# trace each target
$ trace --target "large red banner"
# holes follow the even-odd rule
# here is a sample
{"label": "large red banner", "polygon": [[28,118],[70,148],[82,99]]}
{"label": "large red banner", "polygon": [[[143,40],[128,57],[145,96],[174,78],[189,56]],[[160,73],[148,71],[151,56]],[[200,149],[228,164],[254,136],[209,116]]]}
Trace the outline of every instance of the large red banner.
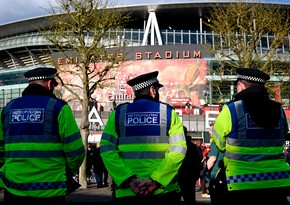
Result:
{"label": "large red banner", "polygon": [[[184,109],[185,104],[187,101],[193,106],[200,106],[207,103],[203,94],[207,89],[205,77],[208,73],[208,65],[207,61],[201,58],[196,59],[181,59],[159,60],[125,61],[110,75],[115,76],[115,80],[107,83],[102,89],[97,89],[91,97],[98,101],[98,106],[102,106],[106,110],[112,110],[112,103],[114,100],[118,104],[134,100],[134,95],[130,86],[126,85],[128,80],[145,73],[155,71],[159,71],[159,75],[158,78],[160,82],[164,87],[160,89],[160,100],[171,104],[175,107]],[[81,85],[81,80],[79,77],[69,74],[61,75],[65,83],[72,83]],[[64,91],[63,94],[64,99],[68,100],[72,98],[68,91]],[[75,69],[74,65],[62,65],[60,69]],[[79,94],[81,95],[81,90],[78,90]],[[81,109],[78,107],[74,107],[74,109]]]}

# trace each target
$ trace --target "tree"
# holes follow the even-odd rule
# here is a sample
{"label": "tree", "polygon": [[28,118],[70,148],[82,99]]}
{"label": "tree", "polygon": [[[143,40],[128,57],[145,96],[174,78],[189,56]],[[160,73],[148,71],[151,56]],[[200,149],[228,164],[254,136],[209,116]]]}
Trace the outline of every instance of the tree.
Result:
{"label": "tree", "polygon": [[[66,100],[76,100],[80,102],[81,108],[81,115],[80,130],[85,147],[87,148],[89,131],[89,125],[88,116],[89,112],[88,107],[91,96],[96,89],[104,86],[108,86],[109,81],[114,80],[114,71],[124,58],[120,53],[123,53],[126,44],[119,36],[119,32],[130,20],[130,14],[125,14],[124,9],[117,8],[107,0],[56,0],[56,7],[50,2],[50,14],[47,19],[49,23],[49,29],[45,28],[41,28],[42,33],[51,44],[51,48],[57,49],[57,52],[66,56],[65,58],[74,63],[68,66],[59,65],[63,63],[53,62],[58,71],[60,85],[69,95],[61,95],[66,96]],[[82,188],[87,188],[86,165],[86,158],[79,171],[79,181]],[[76,56],[73,61],[71,54],[72,52]],[[115,31],[115,35],[110,32],[108,31]]]}
{"label": "tree", "polygon": [[[290,28],[289,14],[288,11],[281,6],[274,4],[255,2],[249,2],[241,0],[241,1],[226,4],[217,4],[209,11],[209,15],[206,22],[204,22],[216,35],[214,36],[216,44],[208,48],[215,53],[219,63],[219,68],[221,72],[225,72],[230,74],[234,74],[232,69],[240,67],[249,68],[257,68],[271,75],[275,75],[278,73],[284,75],[288,75],[288,67],[280,66],[278,62],[289,62],[289,55],[286,51],[283,55],[281,49],[290,50],[284,45],[289,45],[288,41]],[[266,37],[270,37],[268,42]],[[268,49],[261,49],[265,47]]]}

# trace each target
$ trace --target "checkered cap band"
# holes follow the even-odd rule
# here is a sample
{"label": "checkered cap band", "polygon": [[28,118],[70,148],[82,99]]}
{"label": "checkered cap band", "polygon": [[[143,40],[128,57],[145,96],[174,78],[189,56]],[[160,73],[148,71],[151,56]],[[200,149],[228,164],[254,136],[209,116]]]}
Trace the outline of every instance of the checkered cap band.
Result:
{"label": "checkered cap band", "polygon": [[155,76],[155,78],[152,78],[144,82],[139,83],[133,86],[132,87],[132,88],[134,92],[140,90],[153,84],[159,81],[158,80]]}
{"label": "checkered cap band", "polygon": [[38,80],[41,80],[54,79],[54,75],[50,75],[48,76],[40,76],[30,77],[29,76],[28,81]]}
{"label": "checkered cap band", "polygon": [[261,83],[265,83],[266,81],[264,79],[256,77],[243,75],[238,75],[238,79],[243,79],[244,80],[257,82]]}

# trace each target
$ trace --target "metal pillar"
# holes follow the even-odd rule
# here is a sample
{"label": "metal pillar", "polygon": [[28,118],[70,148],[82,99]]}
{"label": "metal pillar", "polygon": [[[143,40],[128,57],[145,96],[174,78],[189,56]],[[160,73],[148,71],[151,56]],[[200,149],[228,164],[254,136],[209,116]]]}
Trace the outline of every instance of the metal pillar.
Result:
{"label": "metal pillar", "polygon": [[150,31],[150,45],[155,45],[155,37],[157,37],[158,45],[163,45],[159,28],[156,16],[155,11],[154,9],[149,9],[149,15],[145,30],[143,39],[142,44],[143,46],[147,45],[149,33]]}

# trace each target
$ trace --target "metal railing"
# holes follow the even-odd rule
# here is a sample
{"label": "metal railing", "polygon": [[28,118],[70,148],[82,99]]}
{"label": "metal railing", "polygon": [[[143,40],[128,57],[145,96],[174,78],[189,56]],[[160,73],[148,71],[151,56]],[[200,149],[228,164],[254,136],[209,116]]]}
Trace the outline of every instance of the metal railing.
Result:
{"label": "metal railing", "polygon": [[[220,46],[220,35],[212,32],[206,31],[201,32],[197,30],[198,31],[188,30],[174,30],[166,29],[164,30],[160,30],[163,43],[163,45],[168,45],[191,44],[209,44],[213,46]],[[52,44],[39,32],[33,32],[20,35],[11,36],[4,38],[0,39],[0,50],[3,50],[21,47],[30,46],[46,46]],[[108,35],[109,39],[112,36],[117,36],[120,40],[125,41],[128,46],[141,46],[143,39],[145,30],[141,29],[129,29],[115,30],[109,30]],[[270,48],[270,44],[275,36],[273,35],[267,35],[262,38],[257,48],[257,52],[261,54]],[[278,50],[277,48],[277,54],[289,54],[290,42],[290,36],[288,36],[288,39],[284,42]],[[91,42],[92,37],[94,34],[94,32],[88,32],[86,37],[88,42]]]}

